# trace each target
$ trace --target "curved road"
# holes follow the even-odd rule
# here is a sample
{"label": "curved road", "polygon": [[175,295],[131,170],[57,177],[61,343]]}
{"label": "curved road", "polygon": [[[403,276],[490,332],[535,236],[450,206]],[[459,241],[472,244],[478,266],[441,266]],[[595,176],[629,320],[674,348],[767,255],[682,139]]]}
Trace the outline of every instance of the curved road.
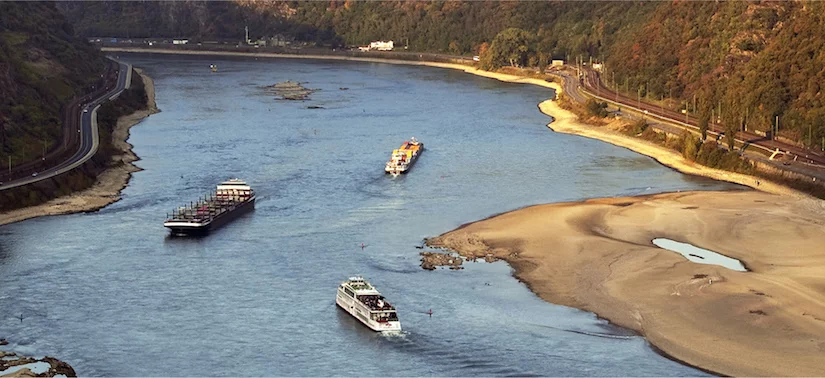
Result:
{"label": "curved road", "polygon": [[80,106],[80,139],[80,145],[77,151],[67,160],[53,167],[38,173],[34,176],[19,179],[4,183],[0,187],[0,191],[17,187],[48,179],[64,173],[78,167],[90,159],[97,151],[99,144],[99,137],[96,114],[99,107],[106,101],[113,100],[129,87],[131,76],[132,65],[118,62],[119,68],[117,85],[113,88],[94,100]]}
{"label": "curved road", "polygon": [[[591,96],[610,103],[619,104],[624,107],[632,109],[674,124],[698,130],[698,123],[695,117],[688,117],[678,112],[667,109],[663,109],[659,106],[649,104],[617,93],[606,87],[600,78],[598,73],[589,68],[584,71],[583,89]],[[735,138],[737,142],[764,150],[769,153],[778,149],[782,152],[797,156],[804,162],[816,166],[825,166],[825,156],[815,151],[764,137],[749,131],[738,131]],[[714,136],[725,133],[723,124],[712,122],[708,128],[708,134]]]}

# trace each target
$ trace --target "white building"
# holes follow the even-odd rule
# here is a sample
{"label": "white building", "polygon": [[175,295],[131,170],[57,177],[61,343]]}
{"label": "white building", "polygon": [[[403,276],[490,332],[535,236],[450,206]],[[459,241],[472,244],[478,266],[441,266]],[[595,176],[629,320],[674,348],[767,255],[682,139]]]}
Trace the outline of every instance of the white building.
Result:
{"label": "white building", "polygon": [[551,62],[551,66],[558,67],[563,66],[564,64],[564,60],[552,60]]}
{"label": "white building", "polygon": [[603,68],[603,64],[601,63],[593,63],[592,66],[594,70],[601,72]]}
{"label": "white building", "polygon": [[393,41],[376,41],[370,43],[369,48],[371,50],[385,51],[389,51],[393,50],[394,46],[394,45]]}
{"label": "white building", "polygon": [[174,45],[184,45],[188,43],[188,39],[174,39],[173,42]]}

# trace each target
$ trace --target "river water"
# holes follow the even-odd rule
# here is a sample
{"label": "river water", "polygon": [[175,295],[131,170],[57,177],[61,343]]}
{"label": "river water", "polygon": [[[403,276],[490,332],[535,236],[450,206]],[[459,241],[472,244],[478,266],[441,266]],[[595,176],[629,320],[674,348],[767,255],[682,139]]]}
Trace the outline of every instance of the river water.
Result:
{"label": "river water", "polygon": [[[62,358],[86,376],[437,375],[634,375],[699,375],[703,373],[656,354],[644,339],[614,327],[590,313],[546,303],[513,278],[506,263],[467,263],[464,271],[423,271],[418,265],[421,240],[493,214],[533,204],[681,190],[735,189],[733,185],[683,175],[627,150],[584,138],[554,133],[544,126],[550,121],[535,105],[553,94],[548,89],[500,82],[449,70],[372,63],[149,56],[120,56],[145,70],[155,79],[159,112],[133,128],[130,140],[141,159],[122,200],[96,213],[38,218],[0,228],[0,332],[17,352]],[[172,238],[161,225],[166,212],[212,190],[217,182],[232,176],[246,179],[260,194],[256,210],[203,238]],[[334,306],[335,288],[340,281],[356,273],[366,276],[397,306],[405,333],[399,336],[376,335]],[[392,178],[382,172],[391,151],[413,135],[428,147],[409,175]],[[306,87],[322,89],[303,102],[277,101],[261,87],[287,80],[306,82]],[[211,73],[208,64],[218,64],[219,73]]]}

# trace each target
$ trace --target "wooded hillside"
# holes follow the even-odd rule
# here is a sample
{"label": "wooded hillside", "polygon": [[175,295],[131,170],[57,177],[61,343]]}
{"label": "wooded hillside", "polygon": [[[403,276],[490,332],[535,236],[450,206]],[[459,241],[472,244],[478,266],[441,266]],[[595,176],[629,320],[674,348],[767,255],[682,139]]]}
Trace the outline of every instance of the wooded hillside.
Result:
{"label": "wooded hillside", "polygon": [[77,29],[85,35],[146,37],[243,38],[243,27],[248,25],[256,38],[281,33],[311,44],[359,46],[375,40],[394,40],[398,46],[412,50],[477,56],[489,48],[498,34],[508,29],[522,52],[516,59],[497,59],[484,62],[489,66],[512,64],[533,66],[553,58],[573,61],[578,57],[606,62],[604,78],[624,91],[651,99],[672,98],[668,103],[674,107],[688,106],[691,112],[704,113],[721,110],[726,123],[745,125],[750,129],[770,130],[779,116],[781,134],[809,145],[820,145],[825,137],[825,103],[821,88],[825,83],[825,3],[805,1],[769,2],[697,2],[693,1],[647,2],[477,1],[262,1],[240,0],[230,2],[147,2],[61,3],[60,7],[71,16]]}
{"label": "wooded hillside", "polygon": [[10,155],[14,165],[39,158],[42,154],[44,147],[48,150],[62,139],[60,116],[62,107],[77,93],[81,93],[104,71],[103,58],[95,48],[74,35],[72,28],[52,3],[0,2],[0,161],[5,168]]}

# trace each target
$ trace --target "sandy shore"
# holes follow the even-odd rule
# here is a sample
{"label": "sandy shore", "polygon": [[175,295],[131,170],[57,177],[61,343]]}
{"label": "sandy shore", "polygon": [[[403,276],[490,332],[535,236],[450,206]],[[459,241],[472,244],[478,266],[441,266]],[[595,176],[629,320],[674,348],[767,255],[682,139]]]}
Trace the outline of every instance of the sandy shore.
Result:
{"label": "sandy shore", "polygon": [[[594,199],[582,202],[532,206],[473,223],[430,240],[429,245],[449,248],[467,257],[494,256],[507,261],[515,270],[515,275],[546,301],[591,311],[619,325],[636,330],[664,352],[686,363],[726,375],[747,376],[825,376],[825,217],[825,202],[757,192],[688,192],[629,198]],[[741,260],[751,272],[738,272],[717,266],[692,263],[676,253],[656,248],[650,241],[658,236],[688,243]]]}
{"label": "sandy shore", "polygon": [[[758,179],[752,176],[714,169],[684,159],[681,154],[648,141],[621,134],[609,126],[603,127],[592,126],[578,120],[577,116],[571,112],[562,108],[551,98],[539,104],[540,111],[554,119],[548,126],[553,131],[592,138],[616,145],[653,158],[662,164],[686,174],[702,176],[747,186],[770,193],[790,195],[801,198],[811,198],[808,194],[762,179]],[[101,48],[106,52],[152,53],[178,55],[231,56],[295,59],[312,59],[369,62],[423,66],[458,70],[475,75],[499,80],[504,82],[536,85],[554,90],[557,95],[563,92],[562,87],[557,83],[535,78],[530,78],[514,75],[481,70],[471,66],[459,64],[374,58],[318,55],[309,55],[212,51],[180,51],[161,49],[127,48]]]}
{"label": "sandy shore", "polygon": [[126,187],[132,173],[141,170],[132,163],[139,159],[132,151],[132,145],[127,142],[130,128],[151,114],[158,113],[155,100],[153,80],[138,69],[137,70],[144,82],[148,100],[148,108],[119,118],[113,134],[114,145],[122,154],[113,156],[113,165],[98,176],[96,183],[92,187],[65,197],[60,197],[39,205],[0,213],[0,225],[17,222],[36,217],[98,210],[120,199],[120,191]]}

